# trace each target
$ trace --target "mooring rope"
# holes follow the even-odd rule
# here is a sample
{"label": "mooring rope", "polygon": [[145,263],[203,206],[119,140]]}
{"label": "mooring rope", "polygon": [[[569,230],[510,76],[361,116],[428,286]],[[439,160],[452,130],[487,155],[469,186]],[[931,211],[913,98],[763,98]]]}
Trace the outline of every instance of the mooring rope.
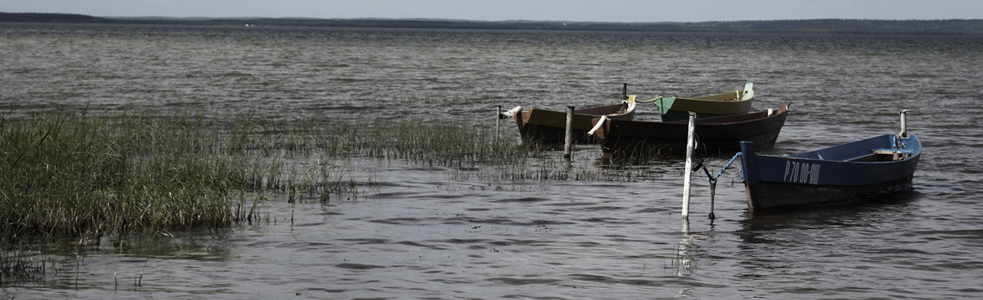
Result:
{"label": "mooring rope", "polygon": [[596,131],[600,129],[603,125],[604,123],[607,119],[607,115],[602,115],[599,120],[592,129],[587,132],[588,135],[594,135]]}
{"label": "mooring rope", "polygon": [[514,116],[521,111],[522,107],[521,106],[518,106],[514,107],[505,112],[501,113],[499,117],[501,118],[506,117],[512,117]]}
{"label": "mooring rope", "polygon": [[712,176],[709,171],[703,163],[702,159],[698,161],[696,166],[692,169],[695,170],[702,168],[705,173],[709,179],[710,188],[711,210],[709,214],[709,219],[716,219],[713,211],[715,194],[715,189],[718,179],[734,162],[737,158],[741,156],[740,151],[734,155],[716,175],[717,176]]}
{"label": "mooring rope", "polygon": [[713,177],[713,180],[715,180],[721,176],[725,170],[731,166],[737,158],[741,156],[741,155],[740,151],[733,156],[723,168],[719,171],[715,177]]}
{"label": "mooring rope", "polygon": [[654,102],[663,98],[662,96],[655,96],[655,98],[648,100],[641,100],[635,101],[638,103],[649,103]]}

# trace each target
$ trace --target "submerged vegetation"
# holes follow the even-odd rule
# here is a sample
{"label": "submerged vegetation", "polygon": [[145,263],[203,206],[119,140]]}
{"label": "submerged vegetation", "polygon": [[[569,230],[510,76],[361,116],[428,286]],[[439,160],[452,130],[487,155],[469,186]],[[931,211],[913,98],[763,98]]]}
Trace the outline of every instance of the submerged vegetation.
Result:
{"label": "submerged vegetation", "polygon": [[579,168],[561,160],[556,152],[523,146],[513,134],[500,134],[496,128],[462,121],[434,122],[419,120],[359,119],[345,121],[327,120],[311,117],[298,122],[260,118],[252,115],[239,115],[223,121],[199,115],[176,114],[165,116],[126,113],[92,114],[85,110],[24,116],[0,116],[0,203],[5,209],[0,212],[0,233],[5,242],[26,235],[60,235],[97,237],[103,234],[120,236],[130,232],[202,227],[211,228],[224,227],[258,218],[257,205],[268,198],[267,193],[285,193],[289,202],[309,197],[326,203],[332,195],[345,193],[358,197],[359,187],[372,186],[371,170],[354,171],[353,161],[360,158],[447,168],[458,171],[450,176],[460,179],[507,180],[631,180],[631,171],[609,175],[610,168],[597,168],[590,164],[578,164]]}
{"label": "submerged vegetation", "polygon": [[344,163],[333,162],[335,157],[368,157],[405,160],[444,166],[471,166],[521,153],[513,149],[516,143],[488,138],[489,131],[455,130],[450,128],[467,128],[463,124],[439,125],[413,121],[356,123],[301,122],[300,126],[239,115],[230,122],[217,122],[198,115],[155,116],[122,114],[112,115],[93,115],[83,111],[41,114],[29,117],[0,116],[0,203],[5,209],[0,212],[0,231],[6,239],[26,234],[95,235],[108,232],[123,233],[131,230],[200,227],[221,227],[252,218],[256,213],[255,206],[261,192],[317,193],[322,201],[327,201],[331,193],[356,192],[358,184]]}

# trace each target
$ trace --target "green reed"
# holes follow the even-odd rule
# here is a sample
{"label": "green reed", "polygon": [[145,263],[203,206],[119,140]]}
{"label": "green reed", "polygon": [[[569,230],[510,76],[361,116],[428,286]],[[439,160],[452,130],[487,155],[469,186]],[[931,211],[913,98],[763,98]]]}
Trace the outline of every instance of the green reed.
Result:
{"label": "green reed", "polygon": [[253,128],[261,128],[262,132],[246,133],[240,128],[232,128],[234,145],[252,145],[252,149],[236,146],[236,151],[259,153],[266,155],[281,153],[289,157],[300,157],[316,155],[339,158],[365,157],[388,160],[402,160],[414,163],[438,166],[475,166],[485,164],[494,164],[529,157],[530,151],[520,151],[518,141],[506,133],[497,138],[495,129],[464,121],[440,121],[416,119],[390,119],[378,118],[368,119],[336,120],[313,118],[295,122],[243,120],[237,123],[254,123]]}
{"label": "green reed", "polygon": [[128,116],[98,117],[80,113],[54,113],[16,119],[6,116],[0,117],[0,203],[5,209],[0,212],[0,232],[16,235],[21,232],[76,235],[98,233],[106,230],[121,231],[170,227],[226,226],[240,217],[231,210],[233,197],[248,184],[243,175],[250,167],[242,157],[218,155],[223,147],[219,132],[201,117],[175,116],[160,118],[144,116]]}
{"label": "green reed", "polygon": [[11,234],[30,232],[73,235],[170,227],[226,226],[239,220],[253,218],[256,206],[241,208],[247,193],[267,191],[316,194],[323,201],[329,200],[330,194],[355,191],[360,183],[345,164],[337,161],[357,157],[405,160],[433,165],[473,166],[493,160],[504,160],[523,155],[513,149],[516,142],[493,137],[490,130],[473,128],[464,123],[438,124],[415,121],[369,121],[331,122],[314,119],[298,122],[275,121],[250,115],[235,116],[231,121],[219,122],[200,115],[176,115],[162,116],[121,114],[91,115],[82,111],[44,114],[27,117],[0,116],[0,204],[7,209],[0,211],[0,232]]}
{"label": "green reed", "polygon": [[312,117],[275,119],[248,113],[229,117],[182,114],[160,115],[120,113],[97,115],[79,111],[41,114],[27,117],[0,116],[0,206],[0,232],[8,237],[22,233],[83,235],[151,229],[205,227],[221,227],[258,217],[257,203],[266,199],[265,192],[285,193],[290,202],[307,197],[327,202],[333,194],[349,193],[357,196],[361,187],[372,185],[371,170],[355,170],[352,161],[363,158],[478,171],[477,178],[489,180],[607,180],[621,176],[618,168],[597,168],[588,163],[573,167],[558,158],[558,152],[535,146],[523,146],[510,126],[500,129],[470,121],[441,121],[418,119],[356,118],[345,120]]}

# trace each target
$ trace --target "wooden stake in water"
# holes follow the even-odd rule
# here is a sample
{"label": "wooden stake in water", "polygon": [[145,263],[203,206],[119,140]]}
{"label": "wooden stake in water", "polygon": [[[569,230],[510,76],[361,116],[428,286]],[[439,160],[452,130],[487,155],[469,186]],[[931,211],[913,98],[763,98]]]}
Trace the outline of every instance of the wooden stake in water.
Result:
{"label": "wooden stake in water", "polygon": [[572,156],[573,131],[572,126],[575,106],[568,106],[567,111],[565,131],[564,158],[570,160]]}
{"label": "wooden stake in water", "polygon": [[499,136],[499,131],[501,120],[503,117],[502,110],[502,106],[498,104],[497,108],[496,121],[496,130],[495,141],[497,144],[497,140]]}
{"label": "wooden stake in water", "polygon": [[689,112],[689,118],[687,140],[684,176],[683,198],[682,209],[682,218],[688,218],[691,186],[692,162],[692,157],[694,148],[695,112]]}

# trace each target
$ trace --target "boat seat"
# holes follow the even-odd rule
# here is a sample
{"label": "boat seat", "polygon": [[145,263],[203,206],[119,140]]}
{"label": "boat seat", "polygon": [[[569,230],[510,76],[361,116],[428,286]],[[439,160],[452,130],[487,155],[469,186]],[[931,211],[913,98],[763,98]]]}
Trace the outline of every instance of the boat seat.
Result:
{"label": "boat seat", "polygon": [[894,160],[905,159],[913,155],[915,151],[913,149],[885,148],[881,148],[879,149],[873,149],[870,153],[861,155],[856,157],[845,159],[843,161],[861,162],[868,161],[884,161],[886,158],[883,156],[885,155],[893,157],[887,160]]}
{"label": "boat seat", "polygon": [[883,158],[881,159],[888,159],[890,156],[889,160],[895,161],[908,159],[915,152],[910,149],[902,149],[891,148],[887,149],[874,149],[873,152],[874,154],[871,156],[878,156]]}
{"label": "boat seat", "polygon": [[876,154],[910,154],[908,155],[914,154],[914,150],[912,149],[907,149],[887,148],[883,148],[881,149],[873,149],[873,153]]}

